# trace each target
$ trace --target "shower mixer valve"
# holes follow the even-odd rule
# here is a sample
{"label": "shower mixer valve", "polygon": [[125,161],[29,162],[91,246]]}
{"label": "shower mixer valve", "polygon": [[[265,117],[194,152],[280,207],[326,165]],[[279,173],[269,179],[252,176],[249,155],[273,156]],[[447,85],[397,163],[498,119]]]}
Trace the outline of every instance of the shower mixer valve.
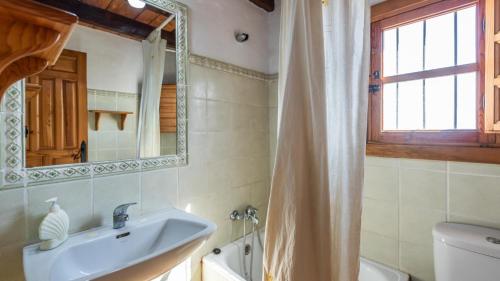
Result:
{"label": "shower mixer valve", "polygon": [[242,212],[241,212],[237,210],[232,211],[230,215],[230,219],[234,221],[244,220],[248,220],[252,222],[253,224],[257,224],[259,223],[259,219],[257,213],[258,209],[250,205]]}
{"label": "shower mixer valve", "polygon": [[237,210],[233,210],[235,211],[231,212],[230,217],[231,220],[235,221],[239,220],[243,220],[244,219],[244,215],[238,211]]}

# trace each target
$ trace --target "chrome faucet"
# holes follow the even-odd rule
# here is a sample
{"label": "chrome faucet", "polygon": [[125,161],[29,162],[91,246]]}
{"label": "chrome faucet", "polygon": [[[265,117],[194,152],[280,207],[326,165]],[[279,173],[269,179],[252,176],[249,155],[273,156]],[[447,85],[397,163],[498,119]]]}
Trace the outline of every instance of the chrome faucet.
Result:
{"label": "chrome faucet", "polygon": [[230,213],[230,219],[234,221],[244,220],[248,220],[252,222],[252,223],[256,225],[259,223],[259,219],[257,213],[258,209],[250,205],[242,212],[237,211],[239,210],[234,210],[234,211]]}
{"label": "chrome faucet", "polygon": [[235,221],[244,219],[244,215],[236,210],[235,209],[232,213],[231,211],[230,218],[231,220]]}
{"label": "chrome faucet", "polygon": [[245,210],[245,216],[248,220],[252,221],[252,223],[256,225],[259,223],[259,219],[257,215],[257,211],[259,211],[254,207],[249,205]]}
{"label": "chrome faucet", "polygon": [[138,203],[126,203],[128,204],[123,204],[116,207],[113,212],[113,228],[116,229],[120,229],[124,227],[129,218],[129,216],[127,213],[128,207],[136,204]]}

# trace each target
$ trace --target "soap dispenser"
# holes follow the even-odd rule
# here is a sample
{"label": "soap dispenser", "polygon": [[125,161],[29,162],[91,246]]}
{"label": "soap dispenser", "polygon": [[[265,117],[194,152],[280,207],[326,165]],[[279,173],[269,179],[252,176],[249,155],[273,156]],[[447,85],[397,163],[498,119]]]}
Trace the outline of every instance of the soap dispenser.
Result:
{"label": "soap dispenser", "polygon": [[69,218],[65,211],[61,209],[57,202],[58,198],[56,197],[47,200],[46,202],[51,204],[49,212],[42,221],[39,227],[39,237],[42,241],[40,245],[40,250],[48,250],[53,249],[57,247],[63,243],[68,237],[69,223]]}

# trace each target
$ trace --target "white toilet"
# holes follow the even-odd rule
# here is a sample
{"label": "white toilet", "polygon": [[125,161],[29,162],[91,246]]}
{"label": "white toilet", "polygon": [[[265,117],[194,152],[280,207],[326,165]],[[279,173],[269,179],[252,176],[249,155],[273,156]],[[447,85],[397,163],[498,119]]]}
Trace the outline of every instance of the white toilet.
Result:
{"label": "white toilet", "polygon": [[433,228],[434,246],[434,260],[436,281],[496,281],[500,280],[500,230],[470,225],[451,223],[439,223]]}

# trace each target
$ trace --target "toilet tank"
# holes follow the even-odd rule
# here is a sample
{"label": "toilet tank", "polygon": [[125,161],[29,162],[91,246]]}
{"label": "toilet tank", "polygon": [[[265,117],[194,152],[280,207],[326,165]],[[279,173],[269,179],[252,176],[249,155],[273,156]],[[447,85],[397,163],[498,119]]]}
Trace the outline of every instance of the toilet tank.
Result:
{"label": "toilet tank", "polygon": [[435,277],[436,281],[491,281],[500,280],[500,230],[470,225],[451,223],[438,223],[433,230],[433,238]]}

